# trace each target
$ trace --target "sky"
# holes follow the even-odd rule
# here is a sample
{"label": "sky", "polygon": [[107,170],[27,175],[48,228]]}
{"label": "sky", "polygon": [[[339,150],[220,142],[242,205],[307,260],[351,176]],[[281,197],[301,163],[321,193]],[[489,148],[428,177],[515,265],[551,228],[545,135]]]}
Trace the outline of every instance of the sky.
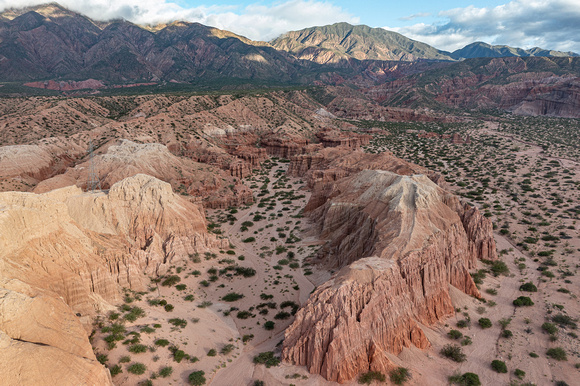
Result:
{"label": "sky", "polygon": [[[270,40],[287,31],[340,22],[346,22],[391,30],[441,49],[451,51],[476,41],[526,48],[537,47],[556,50],[580,52],[580,0],[474,0],[470,1],[448,0],[381,1],[311,0],[213,0],[58,0],[60,4],[95,19],[104,20],[123,18],[138,24],[156,24],[176,20],[196,22],[228,30],[255,40]],[[0,10],[44,3],[47,0],[0,0]]]}

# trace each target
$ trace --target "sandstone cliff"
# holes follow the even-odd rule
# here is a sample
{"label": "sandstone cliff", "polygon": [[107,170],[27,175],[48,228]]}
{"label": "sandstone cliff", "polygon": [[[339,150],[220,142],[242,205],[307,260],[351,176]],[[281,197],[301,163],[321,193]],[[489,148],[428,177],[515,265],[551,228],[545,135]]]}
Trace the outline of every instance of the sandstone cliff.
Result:
{"label": "sandstone cliff", "polygon": [[[342,171],[348,175],[333,182],[313,184],[314,192],[307,211],[321,237],[328,241],[319,254],[317,261],[325,266],[342,268],[330,281],[317,288],[286,332],[283,348],[283,360],[307,366],[310,372],[319,374],[332,381],[345,382],[361,372],[370,370],[386,372],[393,365],[388,355],[399,354],[404,347],[426,348],[430,345],[420,326],[431,325],[454,313],[449,292],[450,285],[470,295],[481,296],[467,270],[475,267],[476,258],[497,258],[490,222],[475,209],[461,206],[460,202],[424,175],[403,176],[384,170]],[[392,165],[385,163],[385,168],[397,166],[394,160]],[[378,156],[368,156],[378,161]]]}
{"label": "sandstone cliff", "polygon": [[[145,275],[163,274],[169,265],[194,253],[228,246],[227,239],[220,240],[207,233],[205,218],[201,207],[173,193],[169,184],[150,176],[140,174],[115,183],[107,193],[84,193],[77,187],[72,186],[41,194],[14,192],[0,193],[0,331],[0,369],[18,384],[63,384],[50,377],[69,375],[64,384],[110,384],[107,371],[96,361],[81,322],[88,322],[91,316],[109,309],[120,300],[122,287],[143,290]],[[62,369],[62,374],[53,369]]]}

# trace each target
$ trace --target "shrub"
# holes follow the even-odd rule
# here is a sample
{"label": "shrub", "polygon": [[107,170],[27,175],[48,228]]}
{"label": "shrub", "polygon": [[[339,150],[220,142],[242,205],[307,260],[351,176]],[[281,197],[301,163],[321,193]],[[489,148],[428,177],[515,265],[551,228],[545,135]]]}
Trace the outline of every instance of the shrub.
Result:
{"label": "shrub", "polygon": [[210,349],[207,354],[207,356],[213,357],[217,355],[217,351],[214,349]]}
{"label": "shrub", "polygon": [[505,338],[510,338],[514,335],[513,334],[511,330],[503,330],[501,334],[502,337]]}
{"label": "shrub", "polygon": [[463,386],[481,386],[481,383],[477,374],[468,372],[469,373],[465,373],[462,375],[457,375],[451,376],[448,378],[449,382],[453,384],[457,384]]}
{"label": "shrub", "polygon": [[264,323],[264,328],[267,330],[273,330],[275,327],[275,323],[272,321],[268,321]]}
{"label": "shrub", "polygon": [[454,339],[458,339],[462,337],[463,335],[460,331],[452,329],[452,330],[449,331],[447,335],[448,335],[449,338]]}
{"label": "shrub", "polygon": [[119,365],[117,364],[109,368],[112,378],[113,377],[121,373],[122,373],[122,367]]}
{"label": "shrub", "polygon": [[247,319],[252,316],[252,313],[248,311],[239,311],[236,316],[240,319]]}
{"label": "shrub", "polygon": [[184,297],[185,302],[186,301],[190,301],[190,302],[195,300],[195,298],[193,294],[191,294]]}
{"label": "shrub", "polygon": [[505,363],[505,362],[498,360],[493,360],[491,363],[491,365],[492,369],[498,373],[507,373],[507,367]]}
{"label": "shrub", "polygon": [[108,356],[105,354],[97,354],[96,357],[99,363],[103,364],[104,366],[108,361]]}
{"label": "shrub", "polygon": [[164,308],[166,312],[170,312],[173,311],[174,307],[173,305],[169,304],[168,304],[164,306]]}
{"label": "shrub", "polygon": [[196,386],[200,386],[205,384],[206,383],[205,372],[203,371],[196,371],[191,373],[188,377],[188,381],[190,385]]}
{"label": "shrub", "polygon": [[385,382],[386,378],[385,375],[380,372],[376,371],[370,371],[368,372],[360,375],[358,381],[359,384],[370,384],[374,381]]}
{"label": "shrub", "polygon": [[534,352],[530,352],[529,355],[530,357],[534,358],[538,358],[539,356],[538,354]]}
{"label": "shrub", "polygon": [[180,282],[181,280],[181,278],[179,276],[175,275],[171,275],[163,280],[161,283],[162,286],[172,286]]}
{"label": "shrub", "polygon": [[525,306],[533,306],[534,304],[530,297],[521,296],[519,297],[513,301],[514,306],[518,307]]}
{"label": "shrub", "polygon": [[457,362],[463,362],[466,360],[466,356],[462,351],[461,347],[456,345],[449,344],[444,346],[441,350],[441,354],[447,358]]}
{"label": "shrub", "polygon": [[494,276],[498,276],[501,274],[506,275],[509,273],[509,269],[504,261],[495,261],[491,267],[492,268],[490,268]]}
{"label": "shrub", "polygon": [[249,237],[247,238],[242,240],[242,242],[246,243],[250,243],[255,241],[255,238],[253,237]]}
{"label": "shrub", "polygon": [[226,355],[232,352],[236,347],[232,344],[226,344],[220,351],[220,352],[222,355]]}
{"label": "shrub", "polygon": [[159,370],[159,376],[163,377],[164,378],[169,377],[173,372],[173,371],[172,367],[168,366],[166,367],[164,367]]}
{"label": "shrub", "polygon": [[401,385],[408,381],[410,377],[409,369],[401,367],[397,367],[399,368],[393,370],[389,373],[390,381],[396,385]]}
{"label": "shrub", "polygon": [[258,364],[263,364],[268,368],[272,367],[273,366],[278,366],[280,362],[280,359],[274,356],[274,354],[271,350],[267,352],[263,352],[259,354],[253,358],[253,363]]}
{"label": "shrub", "polygon": [[525,371],[518,369],[517,368],[514,372],[515,376],[519,379],[523,379],[526,373],[525,372]]}
{"label": "shrub", "polygon": [[222,299],[224,301],[231,302],[236,301],[244,297],[244,295],[233,292],[232,292],[223,296]]}
{"label": "shrub", "polygon": [[180,363],[184,358],[187,359],[188,359],[189,356],[183,351],[176,348],[173,350],[173,357],[175,362]]}
{"label": "shrub", "polygon": [[521,285],[519,288],[520,291],[533,292],[537,292],[537,288],[533,283],[529,282],[526,283]]}
{"label": "shrub", "polygon": [[147,351],[147,346],[146,346],[142,344],[137,344],[129,346],[128,351],[132,353],[143,353]]}
{"label": "shrub", "polygon": [[570,316],[565,315],[560,313],[561,314],[554,315],[551,320],[555,323],[556,323],[562,327],[570,327],[576,330],[577,326],[577,325]]}
{"label": "shrub", "polygon": [[168,346],[170,342],[168,340],[164,339],[158,339],[153,343],[156,345],[164,347]]}
{"label": "shrub", "polygon": [[243,343],[246,343],[250,341],[254,338],[254,335],[252,334],[246,334],[248,335],[243,335],[242,340]]}
{"label": "shrub", "polygon": [[280,320],[284,320],[290,317],[291,315],[290,313],[284,311],[277,313],[274,317],[275,319]]}
{"label": "shrub", "polygon": [[130,357],[128,356],[124,356],[120,358],[119,362],[122,363],[129,363],[130,361]]}
{"label": "shrub", "polygon": [[473,343],[471,337],[467,336],[465,336],[463,340],[461,342],[461,346],[471,345]]}
{"label": "shrub", "polygon": [[139,375],[143,374],[146,370],[146,366],[144,364],[140,363],[134,363],[128,367],[127,371],[133,374]]}
{"label": "shrub", "polygon": [[552,335],[556,334],[558,330],[556,326],[554,324],[547,322],[542,324],[542,329],[549,334]]}
{"label": "shrub", "polygon": [[458,321],[456,325],[457,325],[458,328],[466,328],[468,325],[468,321],[466,320],[461,320],[459,321]]}
{"label": "shrub", "polygon": [[487,318],[480,318],[478,321],[479,324],[482,329],[488,328],[492,327],[492,322]]}
{"label": "shrub", "polygon": [[546,355],[547,355],[552,358],[559,361],[566,361],[567,359],[567,354],[562,348],[558,347],[556,348],[552,348],[547,350]]}

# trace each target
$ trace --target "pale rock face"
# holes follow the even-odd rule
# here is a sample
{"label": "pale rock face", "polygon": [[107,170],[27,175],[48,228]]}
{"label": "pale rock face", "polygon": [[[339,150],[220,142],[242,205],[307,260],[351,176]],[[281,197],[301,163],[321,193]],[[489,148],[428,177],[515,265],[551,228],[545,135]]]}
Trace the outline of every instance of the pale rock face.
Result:
{"label": "pale rock face", "polygon": [[115,183],[108,193],[83,193],[79,187],[72,186],[40,194],[16,192],[0,193],[0,348],[0,375],[8,374],[12,385],[87,384],[104,385],[111,384],[108,371],[96,361],[81,321],[88,322],[91,315],[111,309],[111,304],[120,300],[122,287],[143,290],[146,274],[165,273],[168,266],[195,253],[229,246],[227,239],[219,240],[206,232],[206,221],[201,207],[173,193],[169,184],[147,175],[139,174]]}
{"label": "pale rock face", "polygon": [[425,348],[431,346],[420,326],[433,324],[453,314],[454,310],[449,293],[449,286],[453,286],[472,296],[481,296],[468,272],[479,258],[497,259],[490,222],[474,208],[464,207],[452,196],[424,175],[403,176],[384,170],[363,170],[333,182],[315,184],[310,215],[322,238],[329,240],[319,254],[320,262],[327,266],[341,268],[330,281],[317,288],[303,308],[298,311],[295,322],[286,330],[282,355],[284,360],[307,367],[311,373],[317,373],[332,381],[344,382],[365,371],[388,371],[393,365],[388,356],[399,354],[404,347]]}
{"label": "pale rock face", "polygon": [[111,377],[107,369],[97,361],[83,327],[79,320],[64,301],[43,290],[31,287],[16,279],[8,280],[0,278],[0,371],[3,385],[99,385],[112,385]]}

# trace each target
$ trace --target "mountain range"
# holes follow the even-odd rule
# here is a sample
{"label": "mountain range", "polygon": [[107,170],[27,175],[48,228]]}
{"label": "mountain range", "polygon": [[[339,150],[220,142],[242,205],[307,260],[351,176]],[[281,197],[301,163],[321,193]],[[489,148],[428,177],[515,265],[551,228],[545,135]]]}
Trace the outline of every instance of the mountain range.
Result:
{"label": "mountain range", "polygon": [[[429,66],[402,63],[428,61],[442,62],[475,57],[520,56],[577,56],[577,54],[537,49],[528,50],[475,43],[452,53],[442,51],[394,32],[362,25],[356,26],[344,23],[289,32],[269,42],[254,41],[227,31],[194,23],[179,21],[155,27],[143,27],[124,20],[97,21],[52,3],[33,7],[8,10],[0,14],[0,82],[21,82],[55,80],[85,80],[91,78],[119,84],[139,82],[167,82],[197,84],[233,84],[246,81],[276,84],[304,84],[336,78],[337,70],[339,79],[358,77],[392,79],[394,67],[398,77],[422,71]],[[399,62],[387,64],[378,62]]]}

